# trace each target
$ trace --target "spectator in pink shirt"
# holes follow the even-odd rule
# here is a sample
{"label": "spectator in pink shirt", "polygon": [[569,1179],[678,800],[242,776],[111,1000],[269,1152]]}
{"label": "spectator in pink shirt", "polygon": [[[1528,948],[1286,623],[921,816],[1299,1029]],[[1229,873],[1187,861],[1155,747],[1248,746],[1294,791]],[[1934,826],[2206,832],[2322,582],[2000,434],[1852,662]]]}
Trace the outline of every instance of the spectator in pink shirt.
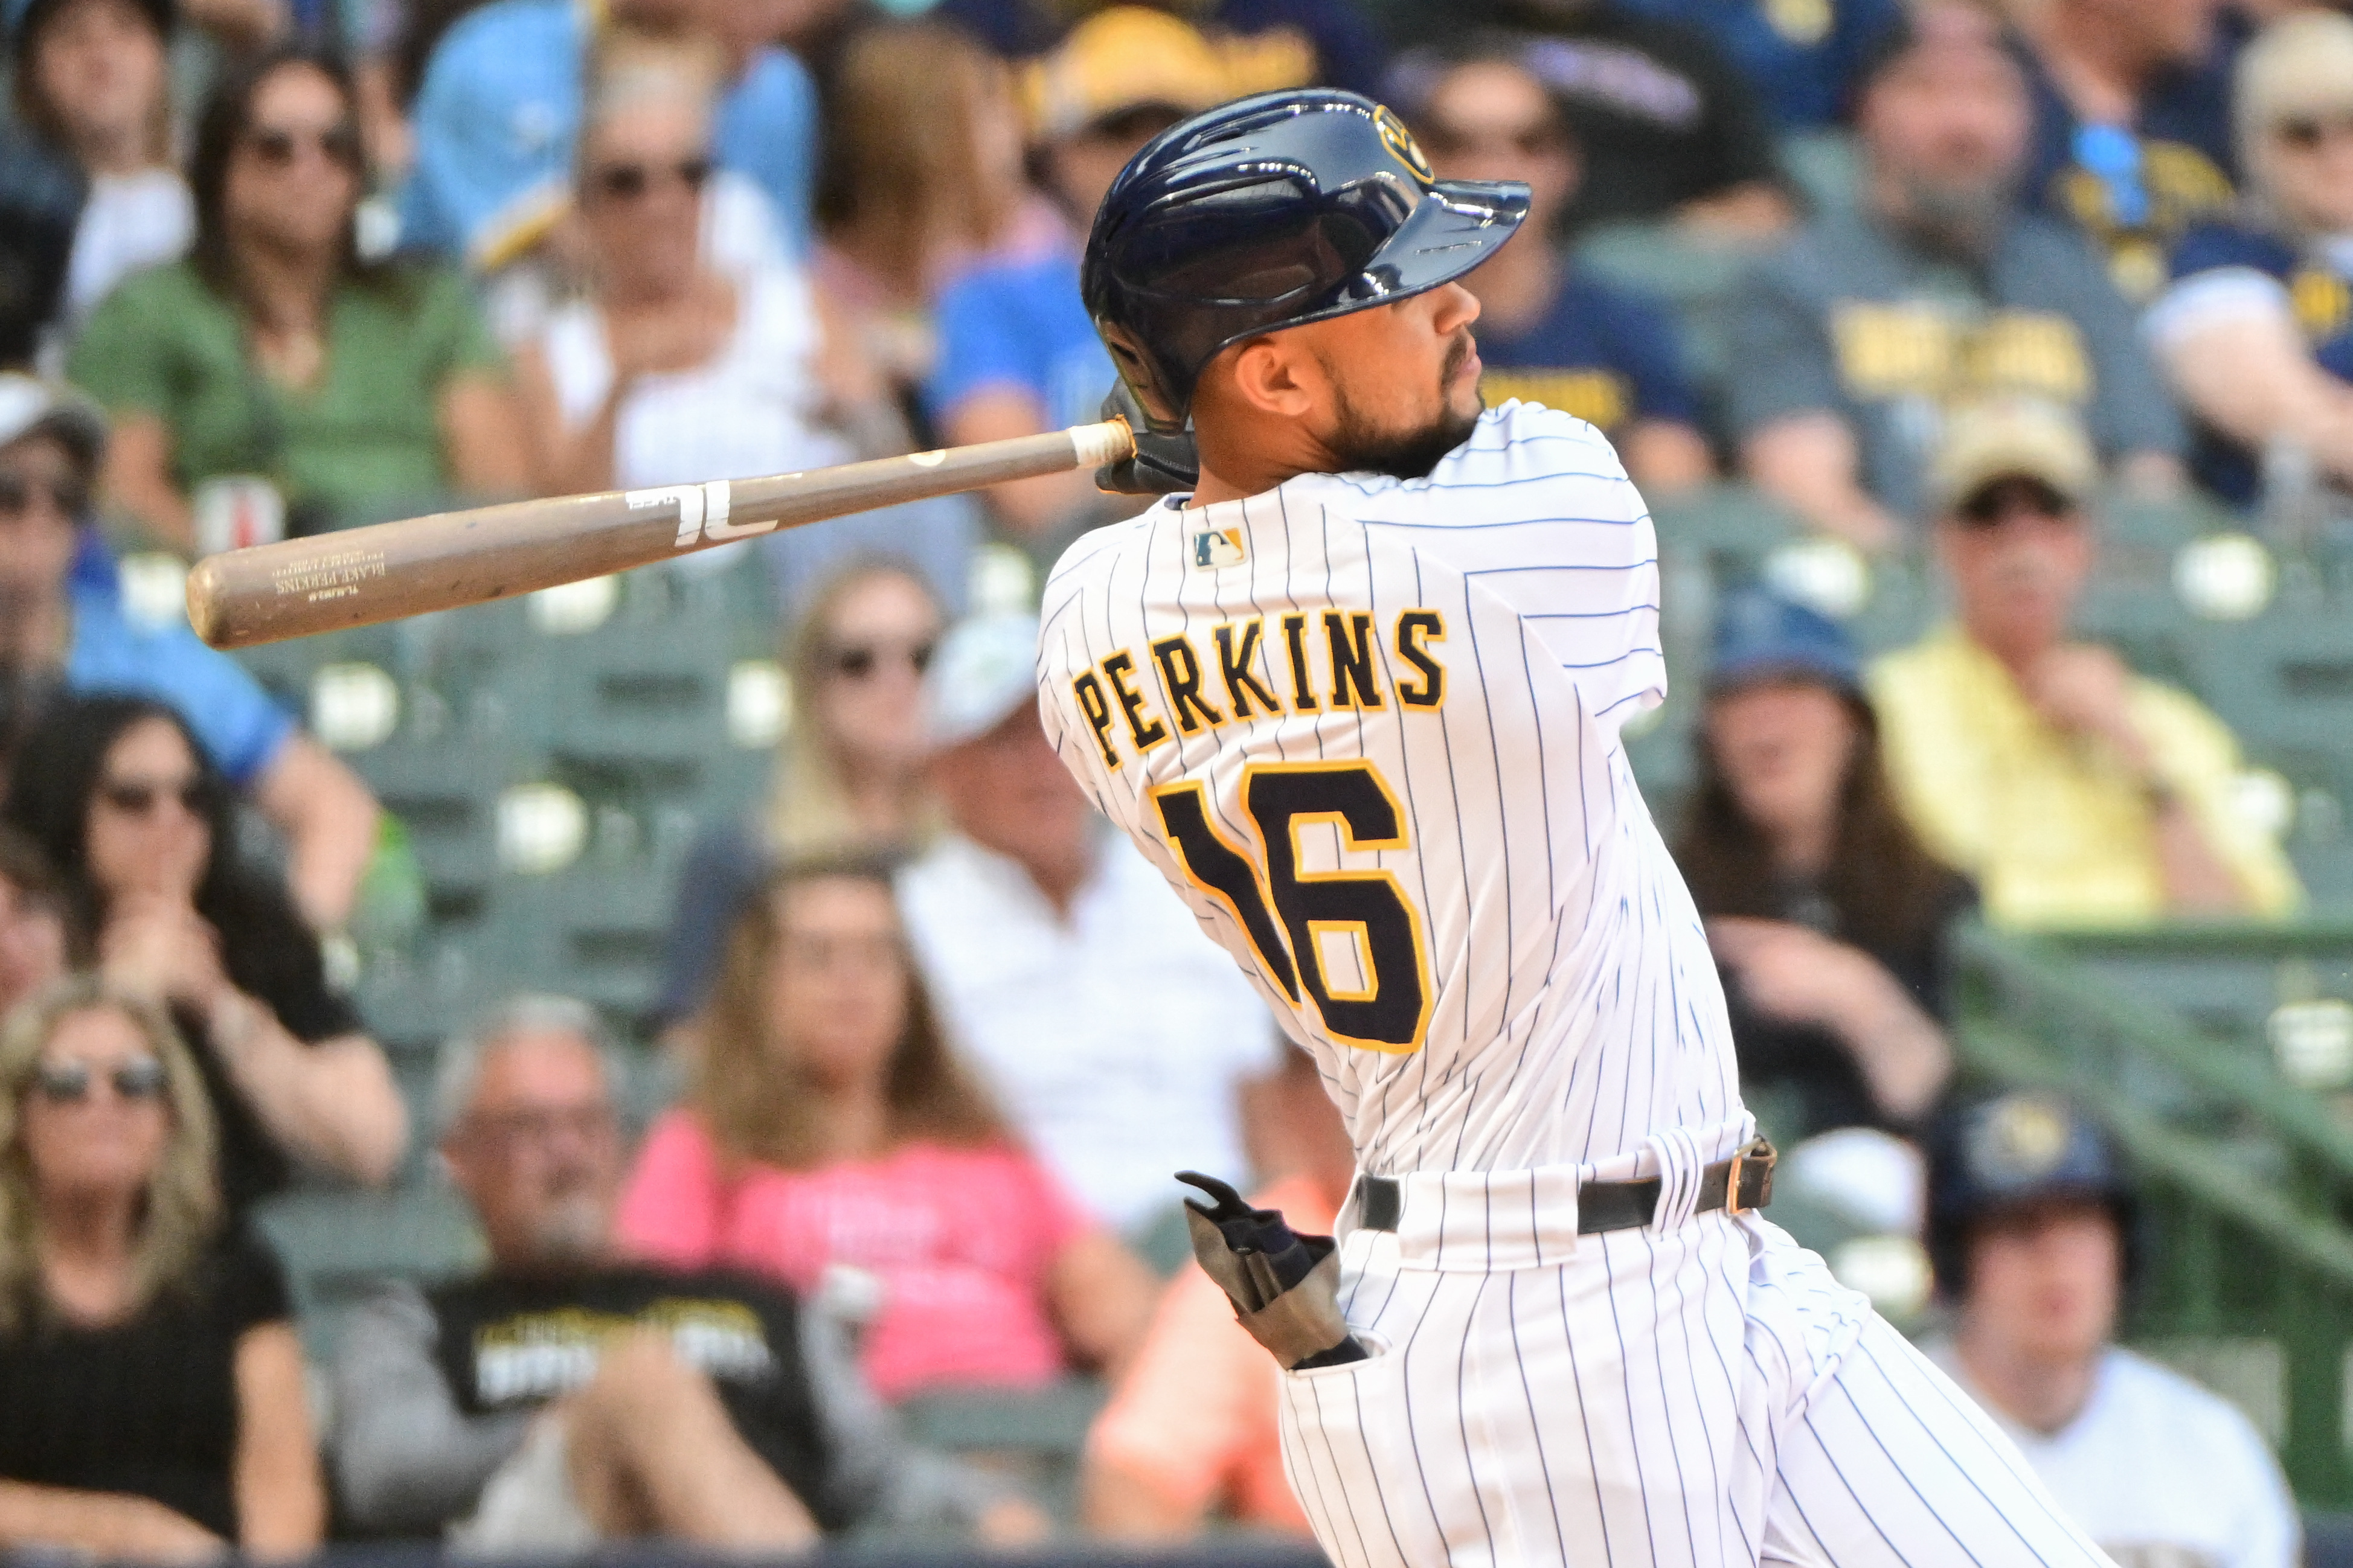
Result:
{"label": "spectator in pink shirt", "polygon": [[1156,1289],[1148,1269],[1107,1232],[1092,1225],[1040,1163],[1011,1142],[996,1110],[946,1048],[908,953],[885,867],[841,861],[786,871],[734,931],[709,1016],[705,1050],[687,1102],[655,1123],[623,1199],[620,1234],[640,1255],[684,1268],[725,1263],[770,1271],[808,1297],[872,1292],[861,1353],[868,1380],[889,1401],[944,1385],[1037,1386],[1076,1365],[1114,1372],[1141,1334]]}

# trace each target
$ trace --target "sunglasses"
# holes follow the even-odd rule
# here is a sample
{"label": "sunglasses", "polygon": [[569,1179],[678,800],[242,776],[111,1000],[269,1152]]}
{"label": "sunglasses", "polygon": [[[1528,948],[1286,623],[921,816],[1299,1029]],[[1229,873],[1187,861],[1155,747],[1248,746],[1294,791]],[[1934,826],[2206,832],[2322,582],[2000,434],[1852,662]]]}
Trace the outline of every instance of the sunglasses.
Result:
{"label": "sunglasses", "polygon": [[139,780],[102,782],[98,788],[99,797],[111,809],[130,816],[146,816],[153,813],[165,797],[174,798],[190,816],[204,816],[210,803],[209,791],[202,780],[192,777],[174,784],[166,781]]}
{"label": "sunglasses", "polygon": [[885,657],[894,653],[903,658],[918,677],[925,674],[935,652],[935,644],[931,639],[912,643],[881,643],[839,645],[829,650],[825,662],[828,672],[858,682],[874,677]]}
{"label": "sunglasses", "polygon": [[258,126],[247,132],[246,146],[261,163],[279,172],[293,167],[305,147],[313,147],[327,160],[348,170],[356,170],[361,164],[361,146],[356,129],[347,122],[318,130]]}
{"label": "sunglasses", "polygon": [[80,518],[90,506],[89,488],[78,480],[44,480],[12,472],[0,471],[0,516],[20,517],[30,511],[37,497],[45,496],[58,511],[69,518]]}
{"label": "sunglasses", "polygon": [[[41,1064],[36,1070],[32,1085],[46,1100],[54,1105],[80,1104],[89,1099],[98,1076],[89,1063],[75,1060]],[[118,1099],[130,1102],[145,1102],[161,1099],[168,1083],[166,1068],[153,1057],[139,1057],[116,1064],[105,1075]]]}
{"label": "sunglasses", "polygon": [[600,197],[618,202],[633,202],[646,196],[659,177],[672,177],[691,193],[700,193],[712,173],[712,163],[708,157],[697,156],[669,164],[648,164],[634,163],[614,163],[601,165],[591,171],[586,181],[593,192]]}
{"label": "sunglasses", "polygon": [[1989,485],[1963,500],[1954,510],[1960,522],[1974,528],[1991,528],[2021,512],[2048,521],[2073,517],[2076,509],[2071,501],[2053,488],[2037,479],[2013,479]]}
{"label": "sunglasses", "polygon": [[2353,135],[2353,113],[2326,119],[2310,116],[2296,116],[2281,121],[2273,128],[2275,137],[2291,149],[2307,153],[2318,150],[2333,133]]}

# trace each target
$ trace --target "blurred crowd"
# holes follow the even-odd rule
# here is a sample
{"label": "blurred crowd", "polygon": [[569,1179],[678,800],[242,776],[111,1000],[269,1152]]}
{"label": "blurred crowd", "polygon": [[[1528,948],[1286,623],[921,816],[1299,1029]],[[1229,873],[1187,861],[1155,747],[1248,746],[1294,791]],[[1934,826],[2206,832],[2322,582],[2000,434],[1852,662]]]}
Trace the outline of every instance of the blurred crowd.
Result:
{"label": "blurred crowd", "polygon": [[[1710,930],[1750,1102],[1783,1142],[1845,1163],[1934,1260],[1940,1357],[2119,1563],[2278,1568],[2298,1547],[2279,1467],[2235,1409],[2113,1342],[2145,1239],[2116,1152],[2063,1100],[1954,1090],[1954,941],[1969,919],[2024,931],[2295,911],[2305,896],[2273,832],[2242,807],[2240,750],[2221,718],[2076,631],[2109,505],[2173,499],[2253,517],[2353,488],[2353,15],[2286,0],[6,0],[10,111],[0,130],[0,1550],[54,1545],[123,1560],[298,1554],[331,1538],[427,1538],[537,1557],[640,1536],[784,1552],[842,1533],[1034,1543],[1061,1530],[1164,1542],[1221,1527],[1304,1532],[1275,1447],[1276,1372],[1185,1256],[1172,1172],[1246,1175],[1303,1231],[1336,1221],[1355,1173],[1314,1068],[1145,861],[1105,833],[1043,736],[1033,697],[1034,613],[974,568],[991,543],[1039,563],[1130,506],[1071,474],[736,544],[661,570],[766,572],[797,711],[756,809],[702,827],[681,879],[652,1041],[565,997],[521,994],[442,1046],[430,1110],[406,1103],[332,953],[392,827],[362,779],[228,658],[124,595],[122,556],[200,553],[475,500],[764,474],[1047,430],[1092,419],[1113,376],[1076,288],[1087,223],[1126,159],[1187,114],[1244,93],[1318,83],[1380,96],[1445,177],[1526,181],[1528,233],[1471,277],[1488,402],[1539,400],[1604,428],[1649,497],[1737,483],[1862,558],[1928,561],[1952,613],[1923,640],[1871,660],[1822,607],[1749,586],[1716,605],[1687,798],[1653,803]],[[484,1264],[469,1278],[387,1280],[312,1362],[254,1205],[301,1183],[385,1184],[422,1146],[479,1223]],[[1043,1390],[1077,1373],[1106,1382],[1073,1500],[1039,1496],[1018,1468],[924,1448],[900,1412],[943,1390]],[[1609,236],[1731,267],[1725,370],[1697,364],[1672,309],[1586,264]],[[650,1051],[677,1088],[639,1140],[625,1133],[621,1090]]]}

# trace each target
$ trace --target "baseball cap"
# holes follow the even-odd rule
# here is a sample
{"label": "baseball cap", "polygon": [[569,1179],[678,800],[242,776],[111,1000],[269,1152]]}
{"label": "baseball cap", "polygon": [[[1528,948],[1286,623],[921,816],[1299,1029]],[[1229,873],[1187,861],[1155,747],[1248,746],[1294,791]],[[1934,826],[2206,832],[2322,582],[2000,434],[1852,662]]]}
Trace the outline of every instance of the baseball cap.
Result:
{"label": "baseball cap", "polygon": [[107,424],[101,410],[79,393],[22,373],[0,373],[0,448],[29,435],[47,435],[61,442],[87,479],[96,474],[107,440]]}
{"label": "baseball cap", "polygon": [[948,749],[992,731],[1025,703],[1035,704],[1039,621],[1032,615],[1003,614],[969,618],[950,629],[938,647],[924,680],[923,700],[926,738],[934,752]]}
{"label": "baseball cap", "polygon": [[1992,481],[2011,477],[2040,480],[2073,505],[2083,504],[2098,482],[2101,468],[2079,418],[2069,410],[2041,398],[2008,397],[1958,405],[1947,413],[1942,437],[1930,462],[1927,489],[1932,509],[1938,516],[1949,513]]}
{"label": "baseball cap", "polygon": [[1850,81],[1850,109],[1884,76],[1909,61],[1917,51],[1990,47],[2015,57],[2019,46],[2014,37],[1999,20],[1977,5],[1959,0],[1930,0],[1930,4],[1905,7],[1865,44]]}
{"label": "baseball cap", "polygon": [[1788,676],[1809,677],[1846,695],[1862,695],[1862,661],[1843,628],[1824,615],[1765,590],[1752,587],[1734,592],[1720,607],[1707,683],[1711,692],[1721,692],[1757,680]]}
{"label": "baseball cap", "polygon": [[2069,1198],[2104,1204],[2116,1215],[2126,1235],[2127,1276],[2133,1268],[2135,1198],[2125,1170],[2108,1137],[2066,1097],[2040,1089],[2014,1089],[1966,1102],[1940,1116],[1928,1129],[1928,1239],[1941,1288],[1956,1295],[1966,1289],[1966,1242],[1970,1228],[1990,1215],[2039,1202]]}
{"label": "baseball cap", "polygon": [[1115,5],[1086,18],[1056,49],[1026,68],[1021,85],[1032,138],[1049,142],[1071,135],[1112,116],[1147,107],[1165,108],[1183,118],[1236,96],[1226,58],[1198,31],[1173,15],[1135,5]]}

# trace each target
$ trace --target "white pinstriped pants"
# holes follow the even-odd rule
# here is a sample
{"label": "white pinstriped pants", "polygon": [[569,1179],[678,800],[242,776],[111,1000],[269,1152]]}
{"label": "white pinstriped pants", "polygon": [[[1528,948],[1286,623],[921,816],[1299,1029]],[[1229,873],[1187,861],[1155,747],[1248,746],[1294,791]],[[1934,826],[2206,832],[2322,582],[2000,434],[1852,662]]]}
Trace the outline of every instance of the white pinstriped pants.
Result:
{"label": "white pinstriped pants", "polygon": [[1690,1214],[1690,1171],[1737,1145],[1711,1137],[1639,1165],[1641,1174],[1670,1170],[1660,1225],[1577,1238],[1573,1194],[1583,1175],[1631,1175],[1635,1165],[1408,1178],[1398,1233],[1354,1232],[1344,1245],[1344,1300],[1374,1356],[1352,1365],[1285,1374],[1282,1441],[1291,1480],[1323,1547],[1339,1568],[1434,1568],[1434,1564],[1637,1568],[1788,1563],[1818,1568],[2082,1568],[2108,1560],[2057,1510],[2014,1447],[1957,1389],[1811,1255],[1759,1217]]}

